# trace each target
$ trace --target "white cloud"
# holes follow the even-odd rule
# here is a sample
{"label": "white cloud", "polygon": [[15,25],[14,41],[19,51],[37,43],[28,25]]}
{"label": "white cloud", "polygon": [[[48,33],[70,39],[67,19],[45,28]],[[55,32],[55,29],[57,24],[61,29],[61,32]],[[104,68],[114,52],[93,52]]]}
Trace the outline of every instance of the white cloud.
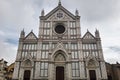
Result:
{"label": "white cloud", "polygon": [[120,57],[119,59],[120,55],[120,48],[119,51],[115,51],[109,48],[104,48],[104,55],[105,61],[112,63],[116,63],[118,60],[120,63]]}
{"label": "white cloud", "polygon": [[0,59],[3,59],[1,58],[5,59],[8,63],[9,64],[14,62],[15,60],[16,55],[17,51],[17,46],[7,43],[1,40],[0,41]]}

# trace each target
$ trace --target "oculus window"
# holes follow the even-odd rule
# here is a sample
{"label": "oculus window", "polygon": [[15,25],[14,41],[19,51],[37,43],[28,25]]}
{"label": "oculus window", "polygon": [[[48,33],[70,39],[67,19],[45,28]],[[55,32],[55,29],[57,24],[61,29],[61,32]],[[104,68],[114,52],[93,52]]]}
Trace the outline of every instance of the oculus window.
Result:
{"label": "oculus window", "polygon": [[65,31],[65,27],[62,25],[60,24],[55,27],[55,32],[59,34],[63,34]]}

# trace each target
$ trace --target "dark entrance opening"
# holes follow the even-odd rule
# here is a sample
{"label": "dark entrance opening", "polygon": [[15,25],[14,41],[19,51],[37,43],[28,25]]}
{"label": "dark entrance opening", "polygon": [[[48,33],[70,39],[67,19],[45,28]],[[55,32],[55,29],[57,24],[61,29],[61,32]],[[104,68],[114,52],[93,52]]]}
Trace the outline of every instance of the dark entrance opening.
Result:
{"label": "dark entrance opening", "polygon": [[108,80],[112,80],[112,76],[110,75],[108,75]]}
{"label": "dark entrance opening", "polygon": [[89,70],[90,80],[96,80],[96,74],[95,70]]}
{"label": "dark entrance opening", "polygon": [[56,67],[56,80],[64,80],[64,67],[60,66]]}
{"label": "dark entrance opening", "polygon": [[31,72],[30,70],[25,70],[24,73],[24,79],[22,80],[30,80],[30,76]]}

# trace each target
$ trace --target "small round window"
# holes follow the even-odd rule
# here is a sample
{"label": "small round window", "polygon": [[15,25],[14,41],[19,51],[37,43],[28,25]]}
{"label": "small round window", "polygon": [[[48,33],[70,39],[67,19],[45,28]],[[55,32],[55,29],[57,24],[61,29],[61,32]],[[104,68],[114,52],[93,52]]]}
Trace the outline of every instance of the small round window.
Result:
{"label": "small round window", "polygon": [[60,24],[55,27],[55,32],[59,34],[61,34],[65,32],[65,27],[62,25]]}
{"label": "small round window", "polygon": [[63,17],[63,13],[59,12],[58,14],[57,12],[57,16],[58,18],[62,18]]}

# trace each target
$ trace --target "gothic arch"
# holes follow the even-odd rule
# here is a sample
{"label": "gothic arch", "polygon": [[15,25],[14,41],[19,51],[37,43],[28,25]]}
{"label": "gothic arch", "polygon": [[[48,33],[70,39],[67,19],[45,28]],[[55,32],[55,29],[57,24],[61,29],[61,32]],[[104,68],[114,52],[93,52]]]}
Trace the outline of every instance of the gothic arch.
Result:
{"label": "gothic arch", "polygon": [[98,67],[98,63],[96,59],[93,58],[88,60],[86,65],[87,65],[88,68],[97,68]]}
{"label": "gothic arch", "polygon": [[69,55],[68,56],[68,51],[66,51],[62,43],[60,43],[62,42],[58,43],[53,51],[51,51],[51,56],[52,58],[56,56],[56,54],[60,53],[60,52],[65,56],[66,60],[67,58]]}
{"label": "gothic arch", "polygon": [[55,56],[54,61],[66,61],[66,60],[63,54],[61,53],[59,53]]}
{"label": "gothic arch", "polygon": [[22,62],[22,67],[32,67],[33,63],[30,59],[27,59]]}
{"label": "gothic arch", "polygon": [[68,58],[65,52],[61,50],[59,50],[55,52],[53,56],[52,56],[54,61],[66,61]]}
{"label": "gothic arch", "polygon": [[[56,75],[54,75],[54,80],[56,78],[56,80],[59,80],[60,78],[61,80],[66,80],[65,78],[66,78],[66,76],[67,74],[66,74],[66,71],[67,71],[67,65],[66,65],[66,62],[68,58],[67,54],[63,50],[58,50],[58,51],[56,51],[55,53],[53,53],[54,54],[52,57],[53,57],[53,60],[55,64],[54,64],[54,67],[53,67],[54,69],[53,70],[54,70],[54,74],[56,74]],[[60,76],[61,78],[58,77],[59,75],[62,75]],[[60,74],[60,73],[62,73]],[[58,75],[58,76],[57,76]],[[63,75],[63,76],[62,76]],[[61,78],[62,78],[62,79]]]}
{"label": "gothic arch", "polygon": [[89,68],[94,68],[94,69],[98,67],[99,65],[99,64],[95,56],[94,56],[90,53],[86,59],[86,67]]}

